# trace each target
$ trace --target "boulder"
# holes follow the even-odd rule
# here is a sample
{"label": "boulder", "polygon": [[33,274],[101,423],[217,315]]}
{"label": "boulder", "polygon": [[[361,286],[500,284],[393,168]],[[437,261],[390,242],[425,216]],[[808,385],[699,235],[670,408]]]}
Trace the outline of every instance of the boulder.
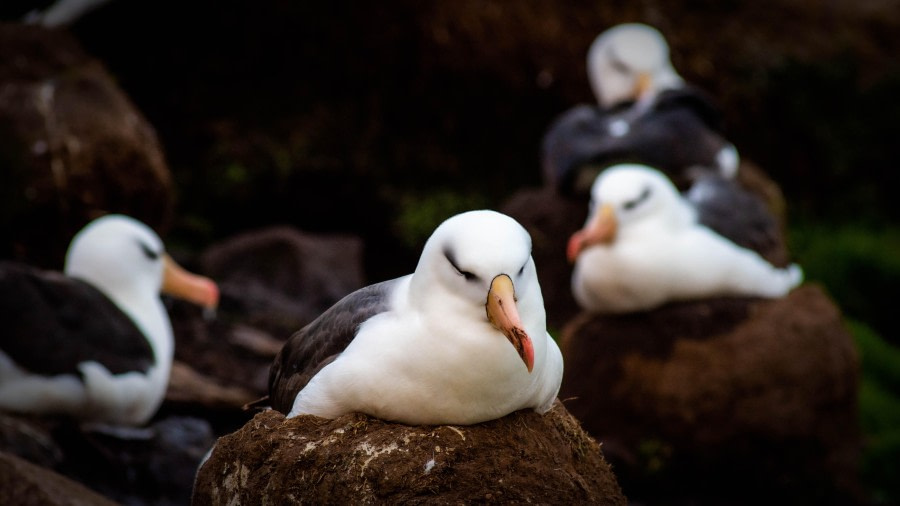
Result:
{"label": "boulder", "polygon": [[807,283],[780,299],[723,298],[665,305],[654,311],[611,316],[582,313],[564,328],[561,343],[566,369],[560,396],[587,431],[604,444],[604,449],[629,499],[654,504],[757,504],[775,497],[792,504],[853,504],[859,501],[858,467],[861,445],[858,415],[859,362],[851,334],[844,328],[840,311],[819,286]]}
{"label": "boulder", "polygon": [[309,322],[347,294],[363,286],[363,244],[360,238],[347,235],[317,235],[304,232],[289,226],[275,226],[238,234],[206,248],[199,259],[200,271],[218,281],[221,293],[221,311],[239,314],[243,323],[279,334],[290,334]]}
{"label": "boulder", "polygon": [[11,454],[0,451],[0,504],[24,506],[114,506],[116,503],[80,484],[45,468],[38,466]]}
{"label": "boulder", "polygon": [[197,401],[218,410],[231,405],[231,414],[240,419],[240,427],[249,417],[235,402],[248,393],[255,398],[267,395],[269,367],[286,339],[347,294],[363,286],[363,247],[361,238],[347,235],[319,235],[307,233],[288,226],[277,226],[242,233],[209,246],[195,259],[189,259],[184,263],[215,280],[221,291],[220,305],[215,315],[204,315],[202,310],[181,301],[168,301],[176,341],[175,358],[198,374],[179,375],[178,380],[185,385],[214,382],[231,392],[207,390],[203,396],[194,396],[185,389],[181,389],[181,404]]}
{"label": "boulder", "polygon": [[[148,426],[139,428],[86,425],[80,425],[69,419],[5,414],[0,414],[0,500],[0,504],[112,504],[111,501],[138,506],[142,505],[185,504],[189,502],[195,470],[215,440],[211,425],[205,420],[193,417],[163,415],[153,420]],[[88,499],[82,499],[83,493],[73,486],[75,482],[81,487],[90,487]],[[60,502],[68,497],[75,498],[76,502]],[[101,494],[107,501],[100,500]]]}
{"label": "boulder", "polygon": [[498,420],[470,426],[410,426],[386,422],[361,414],[348,414],[332,420],[306,415],[287,419],[275,410],[262,411],[237,432],[220,438],[196,477],[192,504],[196,506],[226,504],[416,504],[429,503],[452,504],[491,503],[596,504],[623,505],[627,503],[596,441],[588,436],[559,402],[544,416],[530,410],[516,412]]}
{"label": "boulder", "polygon": [[109,212],[127,213],[161,232],[169,226],[173,203],[172,179],[155,131],[100,62],[84,52],[76,40],[65,32],[27,25],[0,23],[0,161],[5,177],[0,192],[0,227],[5,231],[0,247],[0,254],[41,266],[59,268],[70,239],[87,221]]}

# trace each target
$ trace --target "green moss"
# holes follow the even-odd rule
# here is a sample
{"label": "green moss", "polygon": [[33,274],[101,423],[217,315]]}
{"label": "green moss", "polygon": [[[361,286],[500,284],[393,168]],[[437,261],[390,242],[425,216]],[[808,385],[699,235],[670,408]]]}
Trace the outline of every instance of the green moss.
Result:
{"label": "green moss", "polygon": [[817,223],[801,223],[791,227],[790,246],[795,258],[803,266],[807,280],[821,282],[835,299],[847,316],[867,323],[891,342],[900,341],[900,325],[894,317],[894,305],[896,300],[900,300],[900,227],[894,226],[869,227],[858,224],[845,224],[833,225]]}
{"label": "green moss", "polygon": [[484,208],[488,207],[489,201],[485,196],[475,193],[466,193],[443,189],[439,189],[426,193],[409,193],[402,196],[399,201],[398,212],[394,225],[396,235],[410,248],[420,249],[424,243],[438,225],[449,217],[465,211]]}
{"label": "green moss", "polygon": [[900,473],[900,349],[883,340],[879,335],[866,325],[858,321],[848,320],[848,326],[851,331],[860,354],[862,374],[859,396],[860,421],[864,443],[862,463],[862,477],[876,504],[892,504],[900,500],[900,483],[895,479]]}

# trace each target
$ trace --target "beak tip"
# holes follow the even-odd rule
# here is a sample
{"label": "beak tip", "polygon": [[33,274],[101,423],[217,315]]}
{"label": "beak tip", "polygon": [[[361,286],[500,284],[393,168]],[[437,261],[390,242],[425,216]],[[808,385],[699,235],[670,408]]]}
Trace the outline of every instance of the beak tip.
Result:
{"label": "beak tip", "polygon": [[220,292],[216,283],[211,280],[207,280],[206,293],[207,291],[205,307],[212,309],[216,309],[218,305],[220,297]]}

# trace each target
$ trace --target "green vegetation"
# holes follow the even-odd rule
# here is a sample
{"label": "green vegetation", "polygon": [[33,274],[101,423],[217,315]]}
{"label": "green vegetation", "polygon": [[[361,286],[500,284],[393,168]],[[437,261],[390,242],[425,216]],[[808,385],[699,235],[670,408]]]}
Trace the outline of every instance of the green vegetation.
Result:
{"label": "green vegetation", "polygon": [[900,473],[900,350],[886,342],[870,328],[860,322],[849,320],[848,324],[853,334],[861,359],[861,382],[859,402],[860,420],[864,443],[862,465],[862,477],[876,504],[892,504],[900,500],[900,483],[895,479]]}
{"label": "green vegetation", "polygon": [[487,197],[477,193],[461,193],[446,189],[437,189],[427,193],[406,193],[399,200],[397,215],[395,222],[395,233],[405,245],[416,250],[420,249],[429,236],[440,223],[451,216],[465,211],[490,207],[490,201]]}
{"label": "green vegetation", "polygon": [[820,282],[825,286],[847,316],[866,322],[889,341],[896,344],[900,338],[900,325],[895,318],[895,304],[900,298],[900,227],[892,226],[828,225],[818,224],[803,224],[793,227],[790,232],[791,250],[797,260],[803,267],[808,280]]}
{"label": "green vegetation", "polygon": [[860,422],[863,438],[862,478],[875,504],[892,504],[900,502],[900,483],[895,479],[900,473],[900,350],[897,346],[898,324],[893,320],[894,310],[900,288],[900,228],[883,226],[876,228],[847,225],[834,226],[805,224],[791,229],[792,250],[804,269],[808,280],[823,284],[844,312],[860,356],[861,368],[859,403]]}

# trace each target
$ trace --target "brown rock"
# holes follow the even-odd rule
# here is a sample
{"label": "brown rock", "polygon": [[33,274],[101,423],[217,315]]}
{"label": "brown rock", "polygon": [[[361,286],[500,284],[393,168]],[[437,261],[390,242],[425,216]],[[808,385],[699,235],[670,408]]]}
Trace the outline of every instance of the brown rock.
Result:
{"label": "brown rock", "polygon": [[[256,398],[268,395],[268,372],[274,358],[287,338],[343,297],[363,285],[362,240],[353,236],[308,234],[286,225],[242,233],[208,247],[197,260],[197,270],[214,279],[220,285],[221,301],[214,319],[203,318],[198,308],[174,300],[170,312],[176,341],[175,357],[201,375],[233,391],[249,392]],[[246,413],[241,425],[250,417]]]}
{"label": "brown rock", "polygon": [[70,238],[88,221],[110,211],[131,215],[159,231],[167,226],[171,216],[173,194],[171,177],[155,132],[99,61],[85,54],[77,42],[65,32],[24,25],[0,23],[0,161],[7,176],[0,192],[0,227],[6,231],[0,251],[44,267],[59,267]]}
{"label": "brown rock", "polygon": [[561,345],[567,368],[560,396],[589,433],[601,441],[629,499],[658,504],[682,504],[688,498],[695,504],[747,504],[775,496],[794,503],[851,504],[857,500],[860,439],[857,415],[858,361],[852,338],[842,324],[840,312],[819,286],[807,284],[776,300],[728,298],[667,305],[655,311],[615,316],[581,315],[564,328]]}
{"label": "brown rock", "polygon": [[226,504],[470,504],[474,503],[611,504],[623,505],[627,503],[596,441],[586,435],[574,418],[559,403],[543,417],[528,409],[491,422],[469,426],[409,426],[381,421],[361,414],[350,414],[331,420],[306,415],[288,419],[274,410],[260,413],[239,431],[219,439],[211,456],[198,472],[192,503],[196,506]]}
{"label": "brown rock", "polygon": [[173,364],[165,399],[166,404],[176,404],[189,405],[195,408],[212,411],[227,409],[240,410],[243,405],[256,399],[257,395],[245,389],[238,387],[221,385],[213,379],[198,373],[189,366],[177,360]]}
{"label": "brown rock", "polygon": [[111,506],[117,504],[80,484],[54,472],[28,462],[11,454],[0,452],[0,504],[23,506]]}
{"label": "brown rock", "polygon": [[204,251],[199,260],[201,271],[218,282],[222,295],[222,310],[240,313],[242,322],[288,336],[323,312],[347,294],[363,286],[363,247],[361,238],[350,236],[308,234],[289,226],[277,226],[243,233],[210,246]]}

